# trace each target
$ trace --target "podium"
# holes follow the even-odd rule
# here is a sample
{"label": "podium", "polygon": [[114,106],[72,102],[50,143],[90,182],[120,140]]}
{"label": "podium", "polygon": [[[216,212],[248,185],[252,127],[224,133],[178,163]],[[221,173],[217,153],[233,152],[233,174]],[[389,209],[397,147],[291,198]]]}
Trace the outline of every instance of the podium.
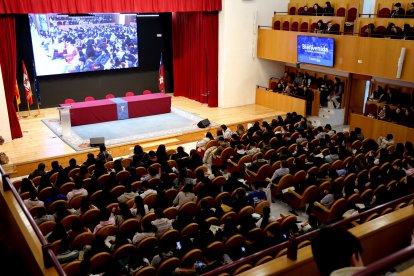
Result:
{"label": "podium", "polygon": [[63,137],[70,136],[71,132],[71,125],[70,112],[71,106],[69,105],[67,106],[60,106],[58,107],[60,119],[60,123],[62,131],[62,135]]}

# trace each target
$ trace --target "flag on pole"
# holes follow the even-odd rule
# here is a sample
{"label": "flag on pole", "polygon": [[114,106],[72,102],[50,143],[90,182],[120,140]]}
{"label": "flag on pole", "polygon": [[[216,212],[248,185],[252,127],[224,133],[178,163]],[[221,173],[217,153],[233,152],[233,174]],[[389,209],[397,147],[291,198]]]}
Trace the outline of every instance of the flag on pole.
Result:
{"label": "flag on pole", "polygon": [[33,104],[33,96],[32,92],[29,78],[24,61],[22,61],[23,71],[23,83],[25,88],[25,92],[26,98],[28,104],[31,105]]}
{"label": "flag on pole", "polygon": [[14,93],[15,91],[14,95],[15,93],[16,103],[18,105],[20,105],[21,102],[19,89],[18,86],[17,79],[15,85],[15,89]]}
{"label": "flag on pole", "polygon": [[36,72],[34,60],[32,64],[33,65],[34,79],[34,90],[36,94],[37,98],[37,101],[40,106],[41,102],[41,94],[39,85]]}
{"label": "flag on pole", "polygon": [[161,55],[159,69],[159,80],[158,78],[159,84],[159,91],[163,93],[165,92],[164,87],[164,71],[163,56],[161,52]]}

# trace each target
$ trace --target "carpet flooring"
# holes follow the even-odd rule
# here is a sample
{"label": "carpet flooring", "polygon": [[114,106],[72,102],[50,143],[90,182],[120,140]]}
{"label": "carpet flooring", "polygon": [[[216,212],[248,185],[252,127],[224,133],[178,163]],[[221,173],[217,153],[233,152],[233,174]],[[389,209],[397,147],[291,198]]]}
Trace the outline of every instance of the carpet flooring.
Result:
{"label": "carpet flooring", "polygon": [[[90,137],[104,137],[107,146],[142,140],[176,134],[181,134],[194,131],[198,129],[197,124],[203,118],[171,106],[171,112],[169,113],[143,117],[85,125],[71,127],[71,134],[68,136],[62,136],[62,130],[60,124],[59,119],[55,118],[51,118],[42,120],[45,125],[54,132],[55,135],[75,150],[80,151],[90,148],[89,141]],[[217,123],[211,122],[211,125],[217,125]]]}

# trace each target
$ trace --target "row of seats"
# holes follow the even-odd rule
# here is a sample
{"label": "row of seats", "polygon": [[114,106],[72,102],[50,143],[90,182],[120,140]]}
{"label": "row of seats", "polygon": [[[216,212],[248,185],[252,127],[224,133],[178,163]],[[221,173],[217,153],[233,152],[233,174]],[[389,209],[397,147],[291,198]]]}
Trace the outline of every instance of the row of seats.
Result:
{"label": "row of seats", "polygon": [[[64,102],[66,104],[68,104],[76,102],[75,100],[71,98],[66,98]],[[84,100],[85,102],[90,101],[94,101],[95,99],[95,98],[91,96],[88,96],[84,98]],[[106,94],[105,98],[108,99],[114,98],[117,97],[113,94]],[[133,92],[126,92],[125,95],[125,97],[133,96],[136,94]],[[153,93],[149,90],[144,90],[143,93],[143,95],[151,94]]]}

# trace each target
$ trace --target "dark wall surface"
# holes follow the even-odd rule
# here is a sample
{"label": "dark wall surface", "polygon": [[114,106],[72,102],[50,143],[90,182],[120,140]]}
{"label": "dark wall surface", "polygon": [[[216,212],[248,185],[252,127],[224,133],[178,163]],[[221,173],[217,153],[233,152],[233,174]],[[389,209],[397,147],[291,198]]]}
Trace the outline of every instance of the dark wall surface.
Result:
{"label": "dark wall surface", "polygon": [[[87,96],[92,96],[96,99],[104,99],[106,94],[111,93],[118,97],[124,96],[126,92],[131,91],[137,94],[141,94],[145,90],[158,91],[158,73],[160,58],[160,53],[163,52],[163,56],[165,72],[165,91],[169,92],[173,91],[172,56],[172,44],[171,13],[163,13],[156,17],[137,16],[137,22],[138,28],[139,68],[134,68],[55,75],[37,77],[41,94],[41,108],[54,107],[63,102],[67,98],[72,98],[76,101],[82,101]],[[22,102],[20,106],[21,110],[25,110],[27,108],[24,89],[22,82],[23,77],[21,61],[24,59],[32,85],[33,97],[36,98],[34,90],[33,54],[28,19],[27,15],[16,15],[17,61],[17,80],[19,85]],[[35,105],[38,102],[34,99]],[[32,106],[35,110],[37,106]]]}

